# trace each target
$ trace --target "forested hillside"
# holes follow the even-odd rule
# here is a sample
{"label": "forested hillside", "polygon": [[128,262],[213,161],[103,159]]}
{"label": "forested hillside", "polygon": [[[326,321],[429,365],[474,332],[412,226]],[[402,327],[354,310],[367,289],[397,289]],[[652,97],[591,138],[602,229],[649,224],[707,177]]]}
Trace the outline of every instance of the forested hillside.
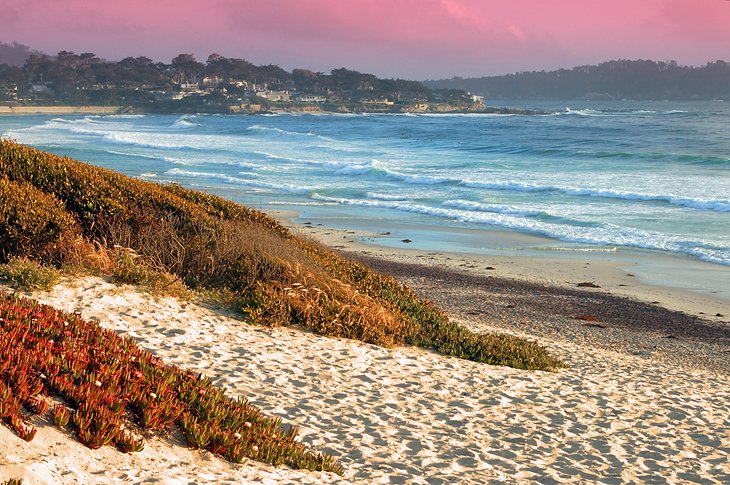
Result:
{"label": "forested hillside", "polygon": [[706,99],[730,99],[730,63],[723,61],[712,62],[700,67],[681,66],[674,62],[657,62],[649,60],[614,60],[595,65],[582,66],[552,71],[541,71],[521,72],[507,75],[476,78],[453,78],[423,83],[433,89],[443,88],[460,89],[492,99],[587,99],[600,100],[623,99],[679,100]]}

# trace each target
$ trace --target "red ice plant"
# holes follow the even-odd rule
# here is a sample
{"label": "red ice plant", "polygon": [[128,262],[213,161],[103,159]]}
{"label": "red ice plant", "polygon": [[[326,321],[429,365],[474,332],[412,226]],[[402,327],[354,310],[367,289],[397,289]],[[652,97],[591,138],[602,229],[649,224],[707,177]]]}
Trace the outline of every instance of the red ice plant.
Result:
{"label": "red ice plant", "polygon": [[92,449],[112,444],[124,452],[139,451],[144,448],[144,440],[127,427],[132,424],[146,430],[165,430],[176,424],[181,428],[191,446],[205,448],[238,463],[247,457],[276,465],[285,464],[293,467],[342,473],[342,467],[331,457],[314,452],[295,440],[296,430],[283,430],[280,419],[266,417],[244,399],[231,399],[220,389],[212,386],[211,381],[163,362],[137,346],[133,340],[85,321],[80,316],[60,312],[32,301],[0,293],[0,419],[7,424],[24,440],[32,441],[37,429],[25,419],[24,407],[44,416],[50,408],[44,396],[51,395],[63,399],[73,410],[60,403],[52,408],[53,421],[61,428],[71,424],[80,441]]}

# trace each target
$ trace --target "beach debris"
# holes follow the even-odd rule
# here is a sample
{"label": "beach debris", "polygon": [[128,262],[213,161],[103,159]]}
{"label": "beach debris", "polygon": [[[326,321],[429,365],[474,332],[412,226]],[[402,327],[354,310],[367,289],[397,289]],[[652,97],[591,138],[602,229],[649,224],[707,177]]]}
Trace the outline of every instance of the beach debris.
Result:
{"label": "beach debris", "polygon": [[488,266],[484,268],[487,270],[495,270],[496,268],[492,266]]}
{"label": "beach debris", "polygon": [[581,282],[576,285],[577,287],[596,288],[600,288],[600,286],[592,282]]}

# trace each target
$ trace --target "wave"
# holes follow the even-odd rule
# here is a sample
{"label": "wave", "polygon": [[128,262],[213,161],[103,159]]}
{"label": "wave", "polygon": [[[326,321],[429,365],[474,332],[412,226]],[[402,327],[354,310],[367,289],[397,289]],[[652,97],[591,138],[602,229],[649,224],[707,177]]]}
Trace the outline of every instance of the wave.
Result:
{"label": "wave", "polygon": [[274,154],[257,150],[256,154],[264,156],[268,159],[326,169],[332,174],[341,175],[363,175],[375,172],[381,171],[380,164],[377,160],[372,160],[368,162],[356,161],[334,161],[305,159]]}
{"label": "wave", "polygon": [[661,194],[647,194],[600,189],[582,188],[566,186],[530,184],[515,182],[483,182],[449,177],[413,174],[407,174],[387,168],[383,165],[374,164],[373,168],[378,170],[386,176],[408,184],[423,185],[438,185],[445,184],[490,190],[532,193],[547,193],[551,192],[574,196],[582,196],[632,201],[661,202],[692,209],[719,212],[730,212],[730,199],[703,199]]}
{"label": "wave", "polygon": [[113,114],[109,115],[104,115],[103,118],[120,119],[137,119],[144,118],[149,115],[139,114]]}
{"label": "wave", "polygon": [[389,201],[405,201],[409,198],[402,195],[384,194],[378,193],[368,192],[364,195],[369,199]]}
{"label": "wave", "polygon": [[567,107],[564,112],[559,112],[555,114],[577,115],[582,116],[607,116],[608,114],[597,110],[589,109],[574,109]]}
{"label": "wave", "polygon": [[192,164],[189,161],[180,159],[174,157],[159,155],[143,153],[128,152],[108,149],[107,148],[106,152],[111,154],[123,156],[128,157],[133,157],[154,160],[163,161],[171,163],[186,165]]}
{"label": "wave", "polygon": [[565,115],[588,116],[615,116],[638,115],[669,115],[686,114],[690,113],[689,111],[676,109],[663,111],[642,109],[636,110],[606,109],[590,109],[592,108],[575,109],[567,106],[564,111],[553,112],[553,115]]}
{"label": "wave", "polygon": [[219,180],[232,184],[258,188],[272,189],[278,192],[284,192],[294,194],[309,194],[316,188],[310,188],[285,184],[277,184],[241,178],[218,173],[190,171],[174,168],[165,172],[165,176],[177,177],[201,178]]}
{"label": "wave", "polygon": [[336,140],[311,131],[307,132],[302,132],[286,130],[276,127],[272,127],[255,124],[246,128],[246,131],[261,134],[272,134],[276,136],[302,137],[315,138],[332,142],[335,142]]}
{"label": "wave", "polygon": [[566,247],[556,246],[533,246],[535,247],[517,248],[513,248],[513,250],[523,250],[555,252],[574,252],[597,253],[614,253],[618,252],[618,248],[614,246],[610,247],[578,247],[570,246]]}
{"label": "wave", "polygon": [[255,151],[252,153],[262,156],[266,157],[267,159],[284,161],[287,162],[303,163],[308,164],[317,163],[316,161],[286,156],[273,154],[273,153],[262,151]]}
{"label": "wave", "polygon": [[492,213],[513,215],[525,217],[532,217],[545,216],[547,215],[544,211],[530,210],[526,210],[511,206],[488,205],[486,204],[470,201],[460,200],[448,200],[442,203],[442,206],[471,211]]}
{"label": "wave", "polygon": [[716,212],[730,212],[730,199],[705,199],[686,197],[670,194],[637,193],[633,192],[593,188],[585,188],[557,185],[528,184],[517,182],[484,182],[445,176],[413,173],[407,173],[390,168],[384,163],[376,159],[366,162],[340,162],[313,160],[283,157],[266,153],[267,157],[319,167],[326,169],[337,175],[368,175],[384,177],[410,185],[424,186],[447,185],[490,190],[532,193],[558,193],[567,195],[630,201],[661,202],[676,206],[698,210],[704,210]]}
{"label": "wave", "polygon": [[180,129],[189,129],[201,126],[199,125],[201,124],[191,121],[195,116],[183,115],[175,121],[172,125],[173,128]]}
{"label": "wave", "polygon": [[343,205],[361,206],[394,210],[425,215],[453,221],[488,225],[537,234],[564,241],[603,246],[611,245],[659,250],[692,255],[707,261],[730,266],[730,250],[699,240],[690,240],[646,230],[623,228],[611,225],[575,226],[568,224],[551,223],[510,214],[501,213],[479,212],[468,210],[436,207],[405,201],[350,199],[325,196],[315,192],[310,196],[315,200]]}
{"label": "wave", "polygon": [[554,192],[574,196],[583,196],[623,200],[657,202],[662,202],[687,208],[720,212],[730,212],[730,200],[724,199],[695,199],[672,195],[652,194],[645,194],[598,189],[587,189],[565,186],[516,183],[487,183],[475,181],[459,181],[459,184],[467,187],[506,191],[524,192],[528,193],[535,192]]}

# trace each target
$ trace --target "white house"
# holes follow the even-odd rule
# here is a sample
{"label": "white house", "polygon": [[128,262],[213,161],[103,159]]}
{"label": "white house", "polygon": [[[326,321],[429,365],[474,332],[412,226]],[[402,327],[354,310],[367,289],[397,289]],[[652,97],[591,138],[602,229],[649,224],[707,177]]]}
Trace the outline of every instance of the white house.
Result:
{"label": "white house", "polygon": [[328,100],[325,96],[313,95],[300,95],[298,98],[299,101],[307,103],[324,103]]}
{"label": "white house", "polygon": [[291,101],[291,93],[288,91],[256,91],[256,96],[260,97],[276,102],[287,102]]}

